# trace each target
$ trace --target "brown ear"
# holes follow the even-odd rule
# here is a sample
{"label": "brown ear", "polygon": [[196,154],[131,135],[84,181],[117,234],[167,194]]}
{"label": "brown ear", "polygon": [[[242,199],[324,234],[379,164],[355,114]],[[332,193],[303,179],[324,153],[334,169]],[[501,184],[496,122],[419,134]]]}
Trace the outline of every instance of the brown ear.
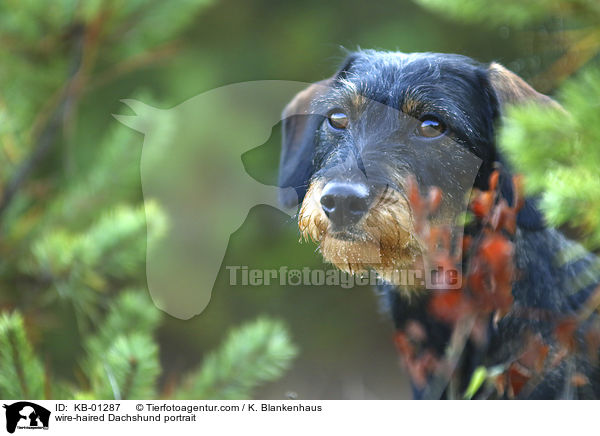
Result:
{"label": "brown ear", "polygon": [[311,85],[296,95],[285,108],[282,115],[282,148],[279,171],[279,184],[281,188],[293,187],[296,191],[297,197],[291,198],[288,193],[292,190],[281,190],[281,202],[287,207],[292,207],[298,202],[302,202],[307,190],[308,184],[314,172],[313,162],[316,145],[316,133],[325,118],[324,114],[312,113],[311,108],[312,102],[321,95],[328,91],[336,79],[345,79],[354,61],[359,57],[359,53],[350,53],[344,61],[340,69],[330,78]]}
{"label": "brown ear", "polygon": [[324,119],[324,115],[311,113],[311,104],[319,96],[327,91],[334,79],[330,78],[316,83],[299,92],[285,108],[282,114],[282,146],[279,170],[279,187],[284,188],[293,187],[296,191],[296,196],[289,190],[281,190],[281,203],[287,207],[291,207],[304,198],[309,180],[313,172],[313,160],[315,148],[316,132]]}
{"label": "brown ear", "polygon": [[[560,104],[551,98],[538,92],[525,81],[517,75],[498,63],[491,63],[488,69],[488,80],[495,93],[499,106],[500,113],[502,113],[507,105],[522,105],[534,103],[544,106],[557,109],[566,113]],[[535,198],[526,198],[525,202],[517,216],[517,223],[519,227],[531,230],[542,230],[546,225],[543,216],[538,210]],[[509,166],[501,157],[497,158],[502,162],[501,177],[501,183],[502,195],[510,204],[514,198]]]}
{"label": "brown ear", "polygon": [[329,78],[315,83],[307,87],[307,88],[295,95],[293,99],[287,104],[282,113],[282,119],[285,119],[292,115],[309,114],[310,106],[314,99],[327,90],[331,85],[333,81],[333,78]]}
{"label": "brown ear", "polygon": [[488,77],[491,85],[495,92],[501,108],[506,105],[519,104],[524,104],[533,102],[554,107],[558,109],[562,109],[561,105],[551,98],[538,92],[520,77],[503,66],[494,62],[488,67]]}

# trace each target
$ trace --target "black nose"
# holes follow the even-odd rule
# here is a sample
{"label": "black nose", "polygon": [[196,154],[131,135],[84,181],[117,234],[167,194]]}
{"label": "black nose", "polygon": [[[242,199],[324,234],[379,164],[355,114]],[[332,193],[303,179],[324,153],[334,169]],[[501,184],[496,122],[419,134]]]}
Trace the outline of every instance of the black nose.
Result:
{"label": "black nose", "polygon": [[366,185],[359,183],[351,183],[329,182],[324,187],[320,201],[323,210],[329,219],[336,227],[340,228],[356,224],[368,210],[368,201],[369,191]]}

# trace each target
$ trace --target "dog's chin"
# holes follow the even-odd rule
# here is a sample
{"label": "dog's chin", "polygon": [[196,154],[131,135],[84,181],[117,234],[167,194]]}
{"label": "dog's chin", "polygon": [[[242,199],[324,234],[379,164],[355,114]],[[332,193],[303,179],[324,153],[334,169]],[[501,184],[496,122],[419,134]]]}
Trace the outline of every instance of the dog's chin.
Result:
{"label": "dog's chin", "polygon": [[319,185],[311,185],[305,197],[299,215],[299,227],[304,239],[317,242],[324,259],[344,271],[350,273],[361,273],[374,269],[382,279],[395,285],[401,270],[418,268],[422,260],[422,248],[414,234],[411,213],[407,202],[400,197],[394,201],[379,203],[377,208],[372,208],[356,226],[342,230],[335,230],[322,210],[317,200],[320,196]]}
{"label": "dog's chin", "polygon": [[403,242],[399,241],[397,245],[392,247],[386,247],[377,240],[365,235],[361,235],[335,232],[332,236],[326,233],[320,241],[320,250],[325,260],[333,264],[338,268],[349,273],[360,273],[373,269],[383,277],[391,277],[393,272],[402,269],[414,267],[421,251],[407,241]]}

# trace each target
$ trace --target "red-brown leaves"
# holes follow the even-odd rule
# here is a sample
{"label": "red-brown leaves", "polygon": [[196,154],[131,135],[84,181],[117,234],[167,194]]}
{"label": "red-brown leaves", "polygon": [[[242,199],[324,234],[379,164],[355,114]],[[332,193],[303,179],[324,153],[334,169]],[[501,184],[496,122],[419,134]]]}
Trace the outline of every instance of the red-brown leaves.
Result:
{"label": "red-brown leaves", "polygon": [[[541,374],[545,367],[550,350],[549,345],[545,343],[540,334],[529,334],[525,336],[524,345],[520,356],[510,364],[504,375],[506,379],[507,394],[509,398],[513,398],[519,395],[530,380]],[[501,392],[504,393],[504,387]]]}
{"label": "red-brown leaves", "polygon": [[512,286],[514,275],[513,257],[514,253],[512,242],[499,232],[489,232],[484,235],[474,256],[471,260],[469,279],[470,290],[478,300],[481,309],[485,311],[497,311],[502,317],[509,311],[513,303]]}
{"label": "red-brown leaves", "polygon": [[414,353],[414,348],[408,339],[407,335],[403,332],[399,331],[394,334],[394,342],[398,351],[402,355],[406,357],[411,357]]}
{"label": "red-brown leaves", "polygon": [[546,360],[550,350],[550,347],[544,342],[539,334],[535,335],[532,334],[528,336],[524,349],[519,361],[523,366],[532,370],[538,373],[543,370]]}
{"label": "red-brown leaves", "polygon": [[[454,286],[438,286],[431,299],[429,307],[432,315],[442,321],[453,325],[460,318],[474,313],[487,314],[494,312],[502,316],[509,311],[513,301],[512,294],[512,284],[515,274],[513,262],[514,250],[513,244],[509,236],[515,232],[517,208],[510,207],[504,199],[499,199],[499,173],[495,170],[489,178],[490,191],[474,191],[469,207],[481,228],[476,240],[466,234],[462,242],[462,257],[452,251],[451,232],[447,226],[435,225],[431,223],[430,216],[437,211],[442,200],[442,192],[436,188],[432,188],[425,197],[421,196],[416,182],[413,178],[408,183],[409,199],[415,220],[415,229],[427,251],[425,263],[435,269],[460,271],[464,265],[467,273],[463,279],[458,272],[458,279],[464,284],[459,290]],[[515,194],[517,199],[521,194]]]}
{"label": "red-brown leaves", "polygon": [[475,193],[474,199],[472,201],[470,207],[474,214],[476,218],[481,220],[489,215],[494,201],[494,193],[489,191],[482,192],[480,191]]}
{"label": "red-brown leaves", "polygon": [[517,396],[521,391],[527,382],[531,379],[532,375],[531,371],[519,364],[516,362],[511,364],[509,368],[507,373],[508,379],[508,386],[509,390],[508,392],[509,398],[513,398]]}
{"label": "red-brown leaves", "polygon": [[439,365],[439,360],[431,350],[423,347],[426,340],[426,334],[424,328],[416,321],[411,321],[407,323],[404,331],[400,331],[395,334],[394,341],[401,357],[404,365],[412,381],[416,386],[421,388],[425,386],[430,375],[436,371]]}
{"label": "red-brown leaves", "polygon": [[570,381],[573,386],[577,387],[581,387],[586,385],[589,384],[589,380],[587,376],[581,373],[577,372],[571,376],[571,380]]}
{"label": "red-brown leaves", "polygon": [[513,255],[513,244],[508,239],[497,233],[493,233],[483,239],[480,245],[479,252],[481,256],[490,267],[493,274],[504,273],[511,264]]}
{"label": "red-brown leaves", "polygon": [[[488,320],[491,315],[504,316],[511,308],[513,302],[512,287],[515,271],[513,262],[514,248],[509,236],[515,233],[517,209],[509,206],[506,201],[499,199],[499,173],[494,171],[489,180],[490,191],[474,191],[469,207],[473,214],[479,229],[475,237],[466,234],[460,246],[463,252],[453,249],[450,227],[432,224],[431,216],[438,210],[442,200],[442,193],[438,188],[430,189],[426,196],[421,196],[414,178],[408,182],[408,197],[412,208],[416,232],[426,250],[424,263],[432,269],[444,271],[457,270],[458,280],[463,285],[458,288],[444,282],[433,291],[428,303],[428,313],[433,317],[456,328],[462,320],[473,319],[473,328],[465,333],[476,343],[483,344],[486,340]],[[408,339],[406,331],[396,336],[396,344],[412,377],[424,382],[427,372],[438,366],[450,368],[449,362],[435,360],[430,352],[416,352],[415,342]],[[518,367],[514,364],[506,375],[505,385],[510,393],[516,395],[531,376],[525,366]],[[459,273],[464,267],[464,277]],[[533,358],[527,356],[528,363]]]}
{"label": "red-brown leaves", "polygon": [[[513,350],[507,360],[499,365],[501,372],[490,380],[498,396],[514,398],[522,393],[525,397],[543,377],[544,371],[557,366],[577,353],[584,352],[592,364],[597,364],[600,347],[600,322],[589,319],[600,303],[600,286],[578,314],[566,317],[537,308],[514,307],[512,289],[517,273],[514,260],[515,248],[512,239],[515,235],[517,215],[524,203],[522,177],[512,179],[514,204],[510,206],[500,195],[499,173],[495,170],[489,178],[489,191],[473,191],[469,206],[474,219],[469,226],[476,230],[464,236],[461,244],[462,254],[456,252],[450,227],[433,224],[431,217],[441,206],[443,193],[438,188],[430,189],[426,196],[421,196],[416,182],[412,179],[408,186],[408,197],[412,208],[416,234],[425,250],[423,263],[433,269],[464,271],[458,274],[459,288],[443,281],[431,293],[427,306],[429,316],[454,328],[451,343],[458,344],[458,348],[450,344],[444,357],[437,357],[426,348],[427,336],[420,324],[411,326],[407,323],[405,330],[396,336],[396,345],[414,382],[418,385],[425,384],[428,376],[435,371],[451,374],[464,345],[469,338],[475,346],[486,344],[490,321],[497,324],[508,314],[512,317],[523,317],[555,325],[553,338],[543,337],[538,333],[524,332],[507,346]],[[585,374],[574,372],[568,381],[576,388],[590,383]],[[588,325],[582,341],[576,341],[576,335],[584,320]],[[469,325],[469,331],[465,331],[464,325]],[[457,335],[464,339],[457,340]]]}
{"label": "red-brown leaves", "polygon": [[429,302],[428,308],[431,315],[440,320],[449,324],[455,324],[466,312],[472,310],[468,306],[469,302],[462,296],[462,290],[457,290],[432,291],[434,292]]}
{"label": "red-brown leaves", "polygon": [[567,318],[559,322],[555,330],[556,339],[560,345],[569,351],[573,351],[575,347],[575,332],[578,326],[578,321],[574,318]]}

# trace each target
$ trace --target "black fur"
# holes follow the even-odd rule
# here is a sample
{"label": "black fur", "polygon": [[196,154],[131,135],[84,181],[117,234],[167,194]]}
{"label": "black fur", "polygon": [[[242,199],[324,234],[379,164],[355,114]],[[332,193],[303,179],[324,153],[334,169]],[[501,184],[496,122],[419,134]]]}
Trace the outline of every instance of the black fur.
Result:
{"label": "black fur", "polygon": [[[510,168],[496,147],[495,138],[502,111],[500,99],[490,81],[488,66],[459,55],[425,53],[411,54],[381,52],[368,50],[351,54],[328,84],[332,89],[312,102],[312,115],[297,115],[284,120],[285,135],[280,172],[280,185],[296,187],[301,202],[312,177],[330,177],[334,167],[349,156],[369,156],[369,161],[390,161],[399,168],[407,168],[425,185],[436,185],[441,176],[423,157],[421,150],[427,145],[408,135],[410,120],[399,123],[380,111],[377,116],[363,118],[363,125],[352,132],[336,133],[326,127],[326,114],[331,108],[344,107],[349,84],[370,101],[402,111],[408,99],[412,100],[410,118],[418,119],[431,111],[441,117],[447,125],[449,132],[446,136],[480,158],[482,162],[474,182],[476,188],[487,189],[490,174],[499,164],[502,169],[501,186],[502,194],[510,204],[513,200]],[[558,320],[579,310],[598,284],[598,260],[594,255],[583,252],[559,265],[560,254],[579,247],[556,230],[546,226],[533,198],[529,198],[517,217],[516,249],[515,262],[520,275],[513,287],[516,315],[505,316],[497,325],[490,320],[485,346],[476,347],[467,343],[467,352],[459,370],[463,373],[461,389],[466,387],[473,369],[479,365],[489,366],[510,360],[516,346],[526,332],[533,331],[541,334],[550,343]],[[533,391],[527,392],[525,398],[596,398],[600,396],[600,374],[596,364],[578,356],[572,364],[564,363],[549,371]],[[427,312],[427,297],[406,299],[391,285],[381,287],[382,298],[391,312],[397,329],[402,330],[409,320],[418,320],[427,330],[429,345],[438,355],[442,356],[452,333],[448,326],[432,319]],[[575,371],[585,374],[591,383],[579,388],[569,388],[569,377]],[[534,319],[518,316],[519,310],[539,310],[547,315]],[[388,185],[385,172],[371,171],[382,185]],[[416,399],[428,395],[428,388],[415,388]],[[582,326],[578,340],[582,341],[586,326]],[[389,128],[389,123],[395,124],[393,133]]]}

